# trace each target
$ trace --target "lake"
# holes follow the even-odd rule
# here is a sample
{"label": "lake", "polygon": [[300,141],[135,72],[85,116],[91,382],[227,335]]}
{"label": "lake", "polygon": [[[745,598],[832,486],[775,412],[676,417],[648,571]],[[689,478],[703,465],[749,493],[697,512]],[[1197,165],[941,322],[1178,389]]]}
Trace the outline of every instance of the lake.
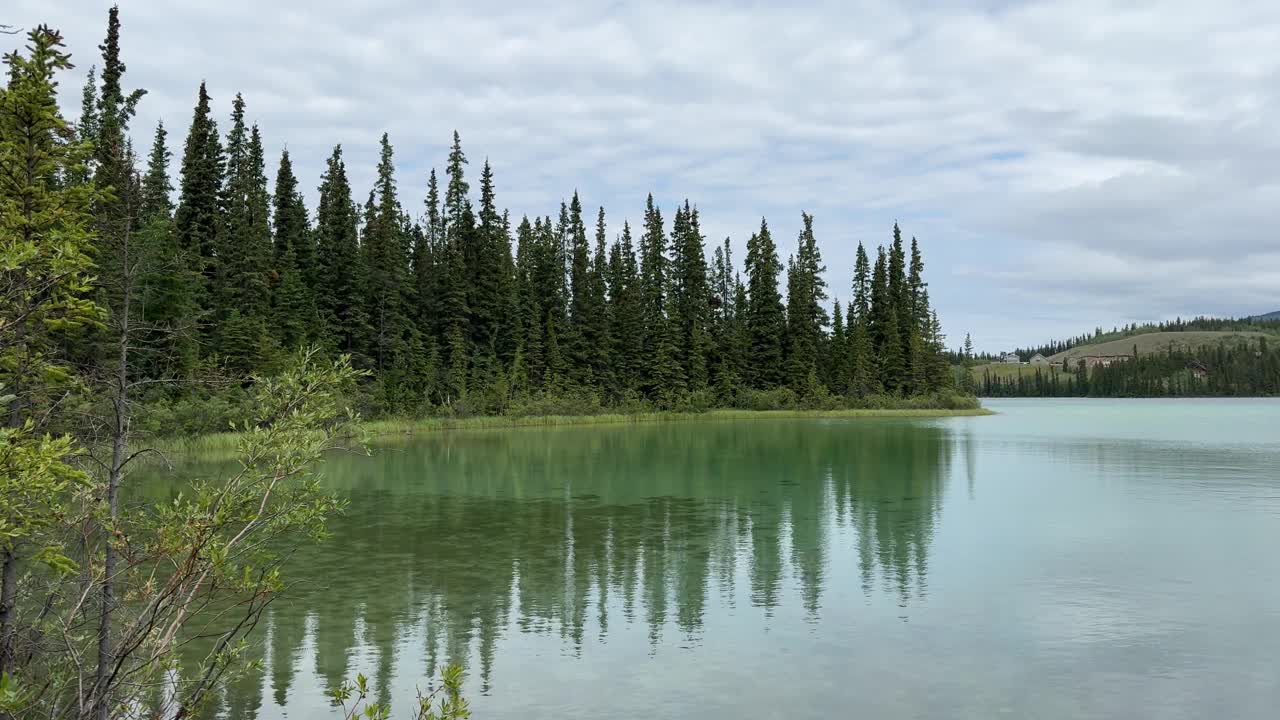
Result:
{"label": "lake", "polygon": [[331,715],[322,691],[360,672],[404,715],[416,691],[450,659],[465,663],[475,718],[831,718],[1275,718],[1280,702],[1280,402],[1272,400],[1008,400],[988,402],[996,416],[926,420],[763,420],[443,433],[380,446],[372,457],[338,456],[326,465],[327,483],[351,501],[324,547],[301,550],[294,560],[292,596],[271,606],[259,636],[264,670],[231,686],[220,708],[229,717],[307,718]]}

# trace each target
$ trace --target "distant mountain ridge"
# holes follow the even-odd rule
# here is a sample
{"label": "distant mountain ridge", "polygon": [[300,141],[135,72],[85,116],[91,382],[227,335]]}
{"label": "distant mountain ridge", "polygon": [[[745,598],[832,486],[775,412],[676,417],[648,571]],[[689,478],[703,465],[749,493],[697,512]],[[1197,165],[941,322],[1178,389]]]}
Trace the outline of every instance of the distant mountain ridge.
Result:
{"label": "distant mountain ridge", "polygon": [[1272,312],[1260,315],[1255,316],[1251,319],[1260,320],[1280,320],[1280,310]]}

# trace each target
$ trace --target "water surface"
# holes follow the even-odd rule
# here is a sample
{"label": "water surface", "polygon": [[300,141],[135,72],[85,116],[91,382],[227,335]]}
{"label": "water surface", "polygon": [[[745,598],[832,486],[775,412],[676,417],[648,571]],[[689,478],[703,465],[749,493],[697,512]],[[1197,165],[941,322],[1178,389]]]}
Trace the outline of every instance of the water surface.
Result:
{"label": "water surface", "polygon": [[932,420],[768,420],[448,433],[383,447],[371,458],[339,456],[327,465],[328,484],[351,501],[328,543],[296,556],[294,595],[271,606],[261,637],[264,671],[232,686],[220,709],[229,717],[325,717],[324,689],[364,671],[382,696],[406,710],[415,690],[451,659],[466,664],[475,718],[831,717],[918,718],[1275,718],[1280,702],[1280,402],[1267,400],[1007,400],[988,403],[999,416]]}

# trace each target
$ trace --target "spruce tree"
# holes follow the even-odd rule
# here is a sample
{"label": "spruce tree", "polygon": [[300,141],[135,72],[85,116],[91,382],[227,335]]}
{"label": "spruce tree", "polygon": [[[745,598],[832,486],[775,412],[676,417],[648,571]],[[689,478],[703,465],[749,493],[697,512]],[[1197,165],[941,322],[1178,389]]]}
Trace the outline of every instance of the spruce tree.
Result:
{"label": "spruce tree", "polygon": [[757,389],[773,389],[785,381],[783,362],[783,340],[786,330],[785,313],[778,288],[778,275],[782,268],[766,222],[762,217],[760,230],[748,240],[746,261],[748,302],[746,317],[746,326],[749,338],[749,361],[746,367],[746,378],[749,385]]}
{"label": "spruce tree", "polygon": [[308,225],[307,211],[294,174],[289,154],[286,149],[282,153],[276,176],[275,191],[273,195],[273,210],[275,269],[272,279],[272,292],[273,326],[278,340],[283,347],[292,349],[318,336],[318,319],[312,287],[315,281],[315,256],[312,233]]}
{"label": "spruce tree", "polygon": [[872,291],[871,272],[868,257],[863,244],[859,243],[857,247],[853,280],[853,299],[849,306],[847,319],[849,384],[847,391],[858,398],[877,392],[879,373],[871,330],[872,316],[871,305]]}
{"label": "spruce tree", "polygon": [[593,349],[588,343],[588,327],[595,321],[591,316],[595,309],[591,307],[590,252],[579,196],[575,191],[568,206],[566,228],[570,267],[569,274],[568,322],[564,332],[560,337],[573,382],[583,386],[594,385]]}
{"label": "spruce tree", "polygon": [[728,402],[737,392],[737,386],[740,380],[740,367],[730,364],[729,341],[728,333],[735,314],[734,301],[734,279],[730,241],[726,238],[724,243],[715,247],[709,281],[710,328],[712,340],[709,344],[708,369],[710,380],[721,402]]}
{"label": "spruce tree", "polygon": [[640,245],[640,282],[644,324],[644,340],[642,366],[642,387],[651,399],[670,402],[684,391],[683,370],[679,364],[675,345],[676,335],[667,315],[668,283],[668,259],[666,253],[667,242],[661,211],[656,207],[650,193],[646,202],[644,230]]}
{"label": "spruce tree", "polygon": [[[118,5],[109,9],[107,38],[99,48],[104,55],[100,89],[97,95],[97,107],[93,115],[94,183],[104,192],[95,205],[95,212],[105,244],[119,244],[118,235],[126,231],[124,225],[137,222],[138,198],[129,196],[135,185],[132,153],[129,147],[129,123],[145,90],[136,90],[126,96],[122,84],[126,67],[121,59],[119,42],[120,26]],[[108,262],[99,271],[118,269],[118,263]]]}
{"label": "spruce tree", "polygon": [[723,360],[723,372],[718,391],[722,400],[728,402],[733,402],[742,388],[751,362],[750,352],[751,338],[747,323],[749,303],[746,286],[741,280],[741,276],[735,275],[732,285],[733,289],[732,313],[727,318],[725,334],[722,346]]}
{"label": "spruce tree", "polygon": [[501,365],[509,367],[514,363],[516,354],[524,338],[525,323],[517,295],[515,259],[512,250],[512,232],[509,212],[504,210],[500,226],[496,230],[495,244],[498,257],[498,280],[497,291],[501,307],[498,320],[496,349]]}
{"label": "spruce tree", "polygon": [[468,162],[461,147],[460,134],[455,130],[453,134],[453,143],[447,160],[446,173],[448,180],[442,211],[442,221],[444,230],[446,234],[454,232],[453,228],[461,219],[464,209],[469,203],[468,197],[469,186],[465,179],[465,171],[464,167]]}
{"label": "spruce tree", "polygon": [[565,322],[564,281],[564,268],[557,234],[550,217],[537,219],[530,229],[527,254],[528,316],[529,334],[527,341],[531,382],[536,389],[547,390],[563,382],[565,366],[559,338]]}
{"label": "spruce tree", "polygon": [[930,359],[922,334],[917,330],[912,330],[908,336],[909,342],[908,351],[905,358],[907,365],[907,381],[904,385],[904,393],[909,395],[926,393],[929,389],[930,375],[931,370]]}
{"label": "spruce tree", "polygon": [[[401,208],[397,199],[393,152],[388,136],[385,132],[381,138],[375,185],[365,215],[365,228],[361,247],[366,271],[364,293],[371,335],[367,351],[378,373],[385,374],[393,371],[404,374],[405,346],[410,334],[407,300],[410,281],[409,258],[405,252],[407,245]],[[395,388],[393,383],[384,383],[384,392]]]}
{"label": "spruce tree", "polygon": [[[516,234],[517,240],[515,291],[514,304],[521,320],[520,353],[522,367],[517,370],[527,381],[526,389],[530,391],[540,385],[545,369],[545,359],[543,353],[541,304],[537,295],[539,240],[541,232],[541,218],[532,224],[526,215],[517,228]],[[517,382],[522,378],[514,378]]]}
{"label": "spruce tree", "polygon": [[172,218],[174,207],[171,197],[173,186],[169,178],[168,168],[172,155],[167,146],[168,134],[163,123],[159,121],[154,134],[151,149],[148,155],[146,169],[142,178],[139,210],[143,222],[157,218]]}
{"label": "spruce tree", "polygon": [[[98,129],[98,97],[97,74],[96,66],[91,66],[86,75],[86,79],[82,89],[81,108],[81,114],[76,126],[76,137],[86,147],[92,149],[96,141]],[[82,184],[91,180],[91,163],[85,163],[75,167],[67,168],[67,177],[70,184]]]}
{"label": "spruce tree", "polygon": [[832,315],[832,331],[822,356],[824,362],[822,379],[828,388],[840,394],[847,393],[850,384],[849,349],[845,326],[845,314],[838,298],[833,304]]}
{"label": "spruce tree", "polygon": [[246,130],[243,98],[237,94],[233,108],[232,124],[227,143],[227,177],[222,200],[227,224],[218,251],[218,270],[215,283],[213,318],[219,324],[214,333],[215,348],[228,367],[238,372],[250,372],[265,366],[276,355],[269,329],[271,294],[268,274],[274,263],[270,222],[270,199],[267,189],[264,150],[257,124]]}
{"label": "spruce tree", "polygon": [[478,350],[488,356],[496,355],[502,313],[507,303],[503,293],[507,286],[504,276],[510,253],[510,246],[505,224],[496,204],[494,178],[487,158],[482,168],[479,224],[475,236],[474,272],[472,276],[473,290],[471,308],[474,319],[474,341]]}
{"label": "spruce tree", "polygon": [[308,284],[314,281],[315,249],[307,212],[288,149],[282,151],[275,179],[274,191],[272,195],[273,207],[273,242],[276,265],[282,272],[285,265],[283,259],[286,254],[292,254],[292,266]]}
{"label": "spruce tree", "polygon": [[789,345],[787,374],[789,385],[803,394],[818,391],[813,382],[819,373],[818,354],[829,321],[822,303],[826,300],[825,283],[822,276],[826,269],[822,262],[813,231],[813,218],[806,213],[802,215],[803,228],[798,239],[797,251],[791,260],[788,275],[787,337]]}
{"label": "spruce tree", "polygon": [[466,380],[469,374],[470,341],[478,332],[478,325],[470,307],[475,298],[475,277],[477,265],[476,238],[473,216],[468,198],[469,186],[465,179],[464,166],[467,160],[461,148],[460,135],[455,130],[446,170],[448,178],[441,220],[445,247],[440,283],[440,304],[442,328],[448,355],[448,391],[450,398],[457,399],[464,395]]}
{"label": "spruce tree", "polygon": [[924,264],[916,238],[912,237],[910,249],[910,258],[907,283],[911,316],[917,328],[923,329],[928,326],[930,311],[928,301],[927,284],[923,279]]}
{"label": "spruce tree", "polygon": [[925,350],[928,357],[926,365],[926,390],[930,392],[939,392],[953,389],[955,385],[955,377],[945,352],[945,335],[935,310],[928,305],[927,290],[924,294],[924,304],[929,313],[926,330],[923,334]]}
{"label": "spruce tree", "polygon": [[94,183],[103,191],[94,207],[98,230],[97,250],[98,294],[109,315],[106,325],[96,327],[95,354],[87,363],[98,366],[101,379],[94,391],[109,398],[111,408],[104,417],[111,448],[110,460],[105,464],[99,495],[102,513],[89,522],[96,525],[100,543],[85,560],[101,565],[101,578],[93,580],[98,604],[96,669],[91,703],[94,718],[106,720],[113,707],[111,680],[117,667],[116,635],[113,620],[119,604],[117,597],[121,549],[113,529],[120,516],[119,494],[125,466],[131,413],[129,409],[139,369],[135,349],[153,349],[158,338],[140,320],[153,293],[148,283],[159,265],[164,240],[142,230],[141,190],[128,129],[142,90],[125,97],[122,86],[125,64],[120,60],[118,7],[110,9],[107,39],[101,47],[104,63],[96,121]]}
{"label": "spruce tree", "polygon": [[893,297],[893,287],[890,283],[889,255],[881,245],[874,268],[870,288],[869,330],[878,373],[878,385],[886,391],[897,392],[902,386],[907,370],[901,341],[896,304]]}
{"label": "spruce tree", "polygon": [[188,377],[197,365],[199,349],[196,323],[201,277],[196,267],[198,257],[182,247],[178,240],[173,215],[174,207],[170,197],[173,188],[167,172],[171,154],[167,146],[167,132],[161,122],[157,127],[140,189],[139,244],[146,258],[141,283],[145,291],[140,303],[143,326],[150,329],[140,346],[149,350],[140,356],[139,370],[144,377],[155,378],[167,376]]}
{"label": "spruce tree", "polygon": [[851,303],[846,324],[846,332],[848,336],[848,365],[849,379],[847,392],[851,395],[859,398],[874,394],[880,391],[879,374],[879,367],[875,356],[874,349],[866,318],[855,315],[855,307]]}
{"label": "spruce tree", "polygon": [[900,393],[907,387],[908,377],[908,360],[904,353],[901,345],[897,309],[891,305],[887,309],[882,328],[886,340],[877,358],[880,375],[880,384],[887,392]]}
{"label": "spruce tree", "polygon": [[706,388],[709,381],[707,366],[710,341],[710,293],[706,260],[705,239],[702,234],[697,210],[686,200],[683,207],[678,209],[673,222],[671,274],[671,321],[676,333],[676,349],[690,392]]}
{"label": "spruce tree", "polygon": [[333,349],[347,353],[353,353],[360,338],[364,336],[367,323],[363,294],[365,272],[358,240],[357,215],[340,146],[335,147],[328,160],[319,190],[316,235],[316,276],[315,297],[327,336],[326,341]]}
{"label": "spruce tree", "polygon": [[175,226],[179,247],[191,261],[190,267],[202,275],[200,302],[204,312],[209,310],[211,299],[211,286],[217,271],[216,248],[220,245],[223,228],[222,211],[219,199],[223,183],[224,169],[223,153],[216,123],[211,117],[210,98],[202,81],[185,144],[180,174],[181,178],[178,205],[175,214]]}
{"label": "spruce tree", "polygon": [[[118,235],[126,231],[124,225],[136,223],[138,198],[129,196],[135,185],[132,153],[129,148],[129,123],[145,90],[136,90],[126,96],[122,84],[126,67],[121,59],[119,42],[120,26],[118,6],[113,6],[108,12],[108,27],[106,39],[99,47],[103,54],[103,65],[100,90],[97,94],[97,107],[93,115],[94,182],[104,193],[98,198],[94,211],[100,227],[99,232],[106,244],[119,244]],[[100,263],[100,272],[118,269],[117,262]]]}
{"label": "spruce tree", "polygon": [[440,300],[441,283],[440,278],[444,244],[437,175],[434,167],[429,174],[427,196],[425,200],[426,210],[426,224],[413,249],[413,267],[416,300],[416,326],[438,345],[444,338]]}
{"label": "spruce tree", "polygon": [[611,351],[613,346],[610,331],[611,326],[608,299],[608,279],[609,267],[606,234],[607,230],[605,211],[603,207],[598,208],[595,232],[595,248],[588,280],[584,321],[582,328],[587,346],[590,350],[589,358],[596,385],[608,398],[616,397],[618,391],[614,370],[616,361]]}
{"label": "spruce tree", "polygon": [[643,369],[641,360],[644,349],[644,308],[637,261],[629,222],[624,222],[621,237],[612,245],[610,257],[609,297],[612,308],[611,321],[611,336],[616,373],[619,384],[624,393],[638,391],[641,385]]}
{"label": "spruce tree", "polygon": [[[141,283],[144,271],[155,263],[144,255],[145,245],[139,242],[140,218],[140,189],[128,127],[135,113],[137,103],[145,91],[137,90],[126,95],[122,85],[126,67],[120,56],[120,25],[118,8],[113,6],[108,13],[107,36],[99,47],[103,61],[92,124],[93,161],[91,178],[101,193],[95,200],[93,210],[98,237],[90,250],[96,265],[98,302],[108,310],[110,317],[106,326],[91,328],[80,336],[71,339],[66,348],[80,365],[101,367],[118,362],[105,344],[114,344],[122,318],[127,294],[131,297],[143,290]],[[76,171],[69,180],[76,183],[81,174]],[[137,317],[134,313],[129,322],[136,324]]]}

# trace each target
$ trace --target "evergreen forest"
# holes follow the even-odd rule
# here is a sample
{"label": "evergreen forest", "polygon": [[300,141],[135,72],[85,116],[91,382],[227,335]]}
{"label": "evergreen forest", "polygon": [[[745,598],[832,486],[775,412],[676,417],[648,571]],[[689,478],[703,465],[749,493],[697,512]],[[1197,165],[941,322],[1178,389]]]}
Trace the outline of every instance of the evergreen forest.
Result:
{"label": "evergreen forest", "polygon": [[[632,208],[587,207],[576,190],[541,216],[514,217],[502,207],[498,172],[487,160],[475,167],[456,131],[440,172],[430,170],[425,198],[401,194],[393,139],[383,134],[372,188],[352,187],[339,137],[319,178],[299,178],[289,151],[268,159],[250,99],[237,94],[221,107],[205,84],[194,87],[194,106],[183,128],[134,129],[132,121],[146,91],[128,86],[119,12],[112,8],[100,60],[88,73],[78,118],[60,118],[46,130],[61,156],[39,180],[49,192],[84,198],[83,216],[55,221],[83,225],[76,247],[85,262],[84,279],[98,314],[56,327],[41,352],[58,359],[87,388],[115,371],[121,336],[128,336],[136,432],[192,434],[219,430],[250,415],[252,378],[270,376],[301,346],[318,346],[327,356],[348,355],[362,379],[351,400],[366,416],[585,414],[604,411],[930,406],[965,406],[973,402],[957,394],[937,315],[930,301],[921,246],[894,225],[880,247],[858,247],[848,305],[832,302],[814,216],[801,213],[802,229],[795,239],[776,239],[765,218],[746,241],[741,265],[729,239],[711,243],[703,232],[697,205],[688,200],[666,209],[647,196],[639,223],[616,220]],[[11,183],[0,188],[11,225],[24,189]],[[61,403],[93,406],[95,393],[72,391]],[[319,187],[315,208],[303,201],[306,187]],[[38,399],[20,396],[15,407]]]}

